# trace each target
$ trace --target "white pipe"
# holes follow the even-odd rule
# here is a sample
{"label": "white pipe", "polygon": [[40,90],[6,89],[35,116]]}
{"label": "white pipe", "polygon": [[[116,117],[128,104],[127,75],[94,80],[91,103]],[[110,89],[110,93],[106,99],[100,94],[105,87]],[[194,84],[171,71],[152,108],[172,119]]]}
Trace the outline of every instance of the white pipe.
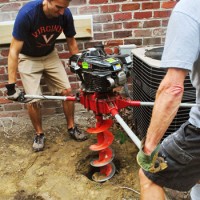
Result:
{"label": "white pipe", "polygon": [[[195,106],[200,107],[200,104],[190,103],[180,103],[180,107],[190,107]],[[141,106],[154,106],[154,102],[142,102],[141,100],[140,105]]]}
{"label": "white pipe", "polygon": [[[192,107],[193,106],[200,107],[200,104],[190,103],[180,103],[180,107]],[[139,102],[140,104],[140,106],[154,106],[154,102]]]}
{"label": "white pipe", "polygon": [[24,95],[25,98],[32,99],[40,99],[55,100],[65,100],[63,101],[68,100],[72,97],[62,96],[55,96],[41,95]]}
{"label": "white pipe", "polygon": [[[25,98],[32,99],[40,99],[55,100],[75,100],[75,97],[74,97],[68,96],[70,97],[62,96],[54,96],[48,95],[50,96],[46,95],[24,95]],[[200,107],[200,104],[190,103],[180,103],[180,107],[191,107],[193,106]],[[154,106],[154,102],[142,102],[138,101],[140,107],[141,106]],[[132,104],[133,108],[135,106],[133,102],[133,106]]]}
{"label": "white pipe", "polygon": [[114,116],[119,123],[125,131],[136,145],[140,150],[141,145],[141,141],[139,139],[135,134],[129,127],[121,117],[119,114],[118,114],[114,115]]}

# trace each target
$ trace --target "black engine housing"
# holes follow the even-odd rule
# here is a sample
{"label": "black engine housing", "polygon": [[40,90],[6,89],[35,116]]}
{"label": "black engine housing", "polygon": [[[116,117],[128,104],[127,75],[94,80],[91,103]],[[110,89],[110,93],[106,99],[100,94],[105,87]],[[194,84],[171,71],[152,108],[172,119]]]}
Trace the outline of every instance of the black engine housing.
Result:
{"label": "black engine housing", "polygon": [[110,92],[114,88],[118,86],[123,86],[127,82],[127,78],[129,74],[129,71],[132,66],[132,61],[130,55],[126,54],[123,55],[107,56],[103,50],[98,48],[90,48],[80,53],[72,56],[69,61],[70,71],[78,74],[80,79],[82,83],[83,89],[87,92]]}

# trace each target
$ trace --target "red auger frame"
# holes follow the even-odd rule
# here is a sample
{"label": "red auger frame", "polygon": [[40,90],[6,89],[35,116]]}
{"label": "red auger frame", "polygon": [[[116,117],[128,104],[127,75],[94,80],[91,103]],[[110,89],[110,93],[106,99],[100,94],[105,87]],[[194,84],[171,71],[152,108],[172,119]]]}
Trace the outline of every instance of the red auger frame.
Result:
{"label": "red auger frame", "polygon": [[[117,121],[122,127],[139,149],[141,144],[141,143],[137,136],[136,136],[120,116],[118,112],[121,109],[131,106],[152,106],[155,104],[152,102],[147,102],[133,101],[129,99],[123,97],[119,94],[114,92],[106,93],[101,93],[95,92],[91,93],[82,91],[75,97],[67,96],[60,96],[26,95],[23,96],[24,99],[39,99],[58,100],[79,101],[83,105],[85,109],[93,111],[95,115],[96,119],[96,127],[86,129],[88,133],[97,135],[97,143],[90,146],[90,150],[99,152],[99,157],[96,159],[90,162],[92,166],[101,168],[100,171],[93,174],[92,179],[97,182],[103,182],[109,179],[114,175],[116,170],[113,162],[112,161],[114,158],[114,153],[110,146],[113,142],[114,138],[113,134],[108,130],[112,125],[113,121],[110,119],[104,119],[104,115],[111,114]],[[188,103],[181,103],[180,106],[184,107],[199,106],[198,104]]]}

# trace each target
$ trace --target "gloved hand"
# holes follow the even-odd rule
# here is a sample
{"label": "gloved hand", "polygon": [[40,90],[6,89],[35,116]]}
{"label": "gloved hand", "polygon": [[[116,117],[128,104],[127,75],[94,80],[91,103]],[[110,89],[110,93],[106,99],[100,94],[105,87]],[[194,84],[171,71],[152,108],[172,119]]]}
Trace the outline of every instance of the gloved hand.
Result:
{"label": "gloved hand", "polygon": [[14,101],[18,101],[19,98],[22,92],[17,88],[15,88],[15,83],[11,83],[13,84],[6,84],[5,86],[7,89],[7,98],[10,100]]}
{"label": "gloved hand", "polygon": [[152,173],[156,173],[163,170],[167,168],[167,164],[164,159],[163,157],[158,157],[158,153],[160,146],[159,144],[150,155],[145,154],[143,150],[145,139],[143,139],[141,143],[141,148],[137,155],[137,161],[141,168],[144,169],[144,170]]}

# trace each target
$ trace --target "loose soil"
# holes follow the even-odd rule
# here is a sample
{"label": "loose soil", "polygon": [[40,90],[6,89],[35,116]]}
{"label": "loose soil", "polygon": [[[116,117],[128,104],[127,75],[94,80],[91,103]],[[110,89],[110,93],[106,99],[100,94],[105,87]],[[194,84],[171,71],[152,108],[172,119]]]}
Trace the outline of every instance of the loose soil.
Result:
{"label": "loose soil", "polygon": [[[43,119],[43,126],[45,131],[46,139],[45,147],[44,151],[36,153],[32,151],[32,146],[34,131],[29,119],[25,118],[10,119],[12,118],[1,119],[0,136],[1,145],[0,146],[0,200],[138,200],[140,196],[139,192],[138,166],[136,162],[136,156],[138,149],[118,125],[115,122],[112,128],[115,139],[111,146],[114,152],[114,163],[116,167],[116,173],[112,178],[105,182],[99,183],[92,180],[92,175],[97,169],[90,165],[90,161],[96,156],[98,156],[98,152],[93,152],[89,149],[90,145],[95,144],[97,140],[95,135],[89,135],[89,140],[82,142],[77,142],[71,139],[67,133],[65,119],[62,114],[57,116],[48,116]],[[79,105],[76,108],[75,120],[81,129],[85,130],[89,127],[95,127],[95,119],[92,112],[88,112]],[[168,192],[170,199],[188,199],[188,193],[178,193],[174,191]],[[125,113],[124,117],[128,124],[132,115]]]}

